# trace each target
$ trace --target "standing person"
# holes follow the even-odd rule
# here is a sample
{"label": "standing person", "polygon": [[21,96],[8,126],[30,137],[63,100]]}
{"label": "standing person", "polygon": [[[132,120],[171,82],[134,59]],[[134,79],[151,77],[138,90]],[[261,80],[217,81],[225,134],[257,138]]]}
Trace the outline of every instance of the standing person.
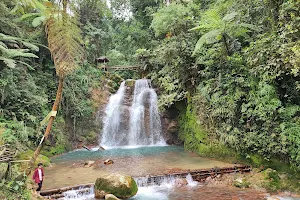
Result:
{"label": "standing person", "polygon": [[38,184],[38,189],[37,187],[36,192],[38,192],[39,193],[42,187],[42,183],[44,179],[44,174],[43,165],[42,163],[38,163],[38,167],[36,168],[34,172],[33,177],[32,177],[36,184]]}

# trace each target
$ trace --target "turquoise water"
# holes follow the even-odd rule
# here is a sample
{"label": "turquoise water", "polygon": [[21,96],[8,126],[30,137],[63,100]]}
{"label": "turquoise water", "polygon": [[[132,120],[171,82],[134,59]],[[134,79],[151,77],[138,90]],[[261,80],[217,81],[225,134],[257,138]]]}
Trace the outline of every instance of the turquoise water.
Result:
{"label": "turquoise water", "polygon": [[[98,173],[116,173],[125,174],[136,177],[151,175],[157,175],[166,174],[190,170],[209,169],[216,167],[230,167],[234,165],[198,156],[194,153],[184,151],[183,147],[175,146],[140,146],[136,148],[121,147],[108,149],[103,151],[96,151],[80,150],[74,151],[52,158],[53,165],[47,169],[46,180],[44,184],[44,188],[50,189],[82,184],[93,183],[96,179]],[[108,159],[114,160],[114,164],[109,165],[105,165],[104,161]],[[91,167],[87,167],[83,164],[87,161],[94,161],[94,163]]]}
{"label": "turquoise water", "polygon": [[171,153],[185,154],[183,147],[175,146],[145,146],[143,147],[133,148],[125,147],[113,148],[101,151],[89,151],[84,149],[80,150],[73,151],[56,157],[51,159],[51,161],[55,163],[60,162],[70,161],[87,160],[91,160],[112,157],[141,157],[152,156],[160,154],[168,153],[173,152]]}
{"label": "turquoise water", "polygon": [[[124,173],[136,177],[154,174],[166,174],[173,171],[200,169],[207,169],[205,168],[232,166],[229,164],[218,161],[200,157],[192,153],[184,151],[183,147],[175,146],[141,146],[137,147],[120,147],[108,149],[101,151],[90,151],[83,149],[70,152],[56,157],[51,160],[55,163],[52,167],[47,169],[45,187],[50,189],[95,182],[98,173]],[[246,200],[250,200],[267,199],[266,195],[262,194],[258,191],[248,189],[248,190],[230,187],[210,187],[199,185],[194,187],[184,186],[179,188],[171,181],[166,181],[164,184],[145,187],[139,187],[139,192],[129,200],[180,200],[187,199],[204,200],[208,199],[213,200],[231,200],[235,197],[238,196]],[[65,200],[94,200],[94,192],[92,190],[88,193],[83,195],[79,194],[75,191],[69,191]],[[93,167],[85,168],[81,161],[93,160],[98,161]],[[104,165],[103,162],[106,159],[113,159],[115,163],[111,165]],[[276,197],[281,200],[300,200],[296,198],[282,197]]]}

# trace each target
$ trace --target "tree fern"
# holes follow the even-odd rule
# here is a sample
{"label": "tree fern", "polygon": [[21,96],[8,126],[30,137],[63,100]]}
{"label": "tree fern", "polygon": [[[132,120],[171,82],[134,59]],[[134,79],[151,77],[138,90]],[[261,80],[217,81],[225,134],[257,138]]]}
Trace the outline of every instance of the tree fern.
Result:
{"label": "tree fern", "polygon": [[195,54],[195,53],[199,51],[203,46],[203,45],[208,44],[209,44],[219,41],[221,36],[222,31],[219,29],[214,29],[216,30],[212,30],[204,34],[198,41],[195,47],[195,49],[193,53],[194,56]]}
{"label": "tree fern", "polygon": [[56,69],[57,75],[62,78],[64,77],[76,68],[77,65],[76,61],[81,59],[84,54],[82,44],[81,33],[75,11],[73,9],[71,14],[67,13],[66,10],[68,8],[61,8],[61,5],[52,3],[47,1],[45,1],[43,6],[37,0],[22,0],[22,4],[28,5],[35,4],[31,7],[38,8],[39,12],[37,13],[28,13],[24,14],[21,18],[23,20],[33,17],[32,23],[33,27],[36,27],[43,24],[45,25],[45,29],[47,36],[48,42],[48,46],[50,50]]}
{"label": "tree fern", "polygon": [[226,14],[222,13],[225,5],[214,5],[213,7],[205,12],[198,26],[190,30],[198,30],[202,36],[201,36],[196,45],[193,54],[194,55],[202,49],[205,44],[211,44],[216,42],[223,41],[227,49],[227,53],[230,53],[231,48],[229,48],[231,40],[233,42],[237,40],[236,38],[241,37],[246,38],[248,37],[247,33],[251,31],[260,31],[259,27],[257,27],[251,24],[244,23],[240,23],[237,19],[239,13],[234,11]]}
{"label": "tree fern", "polygon": [[[21,63],[27,65],[26,63],[21,60],[21,58],[38,58],[35,54],[28,52],[31,50],[37,51],[40,49],[35,45],[24,41],[20,38],[15,37],[7,35],[0,33],[0,60],[3,61],[6,66],[11,68],[15,68],[17,63]],[[28,48],[28,49],[21,48],[21,46],[24,46]]]}
{"label": "tree fern", "polygon": [[64,17],[61,15],[55,15],[53,13],[47,21],[46,26],[46,30],[48,41],[48,45],[50,50],[56,67],[56,71],[59,77],[63,77],[68,74],[75,69],[77,65],[76,62],[78,59],[82,58],[83,53],[83,49],[81,45],[81,39],[80,30],[77,23],[75,18],[70,16],[65,15]]}

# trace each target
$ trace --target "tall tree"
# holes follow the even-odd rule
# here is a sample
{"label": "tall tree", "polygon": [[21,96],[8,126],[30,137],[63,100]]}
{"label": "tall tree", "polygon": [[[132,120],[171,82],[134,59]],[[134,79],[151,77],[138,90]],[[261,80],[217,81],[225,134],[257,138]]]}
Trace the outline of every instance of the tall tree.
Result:
{"label": "tall tree", "polygon": [[58,75],[59,81],[55,101],[53,105],[51,114],[44,135],[35,151],[33,156],[30,162],[30,166],[26,172],[27,176],[30,172],[41,150],[42,146],[44,140],[48,138],[54,121],[57,110],[61,101],[64,81],[65,77],[75,69],[78,65],[78,61],[80,61],[83,55],[83,50],[82,46],[81,33],[76,17],[75,11],[72,6],[69,0],[63,0],[62,5],[48,2],[45,2],[43,6],[39,3],[33,0],[29,0],[25,3],[27,3],[39,6],[40,12],[36,15],[36,13],[31,15],[32,16],[38,16],[32,21],[33,25],[36,26],[42,23],[44,23],[47,36],[48,44],[56,69],[57,77]]}

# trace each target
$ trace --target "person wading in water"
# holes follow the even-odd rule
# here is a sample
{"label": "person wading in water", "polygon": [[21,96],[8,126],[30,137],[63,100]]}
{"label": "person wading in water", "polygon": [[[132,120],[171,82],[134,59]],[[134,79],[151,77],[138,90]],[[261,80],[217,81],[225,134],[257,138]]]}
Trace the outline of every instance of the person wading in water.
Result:
{"label": "person wading in water", "polygon": [[42,163],[38,163],[38,167],[36,168],[34,172],[33,177],[32,177],[36,184],[38,184],[38,188],[36,190],[37,193],[39,194],[42,187],[42,183],[44,179],[44,174],[43,165]]}

